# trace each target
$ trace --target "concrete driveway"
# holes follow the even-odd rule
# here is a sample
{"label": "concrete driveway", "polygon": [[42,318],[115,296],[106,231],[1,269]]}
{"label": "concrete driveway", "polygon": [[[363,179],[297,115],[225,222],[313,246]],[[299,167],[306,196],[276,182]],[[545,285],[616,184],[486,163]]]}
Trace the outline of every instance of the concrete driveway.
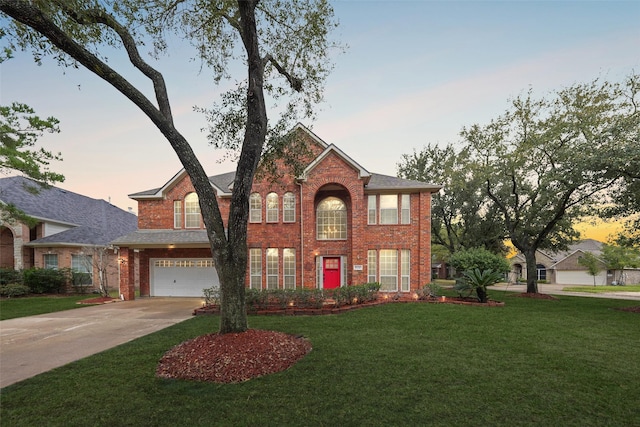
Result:
{"label": "concrete driveway", "polygon": [[0,321],[0,388],[4,387],[74,361],[162,329],[192,317],[193,310],[202,304],[202,298],[156,298],[139,299],[132,301],[123,301],[40,315]]}

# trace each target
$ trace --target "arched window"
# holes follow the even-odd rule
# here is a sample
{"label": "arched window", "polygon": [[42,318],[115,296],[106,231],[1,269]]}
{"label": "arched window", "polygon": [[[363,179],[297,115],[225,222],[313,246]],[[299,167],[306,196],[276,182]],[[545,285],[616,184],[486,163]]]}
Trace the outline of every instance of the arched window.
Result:
{"label": "arched window", "polygon": [[347,213],[345,204],[341,199],[334,197],[327,197],[320,202],[317,207],[316,217],[317,229],[317,240],[343,240],[347,239]]}
{"label": "arched window", "polygon": [[200,223],[201,213],[199,203],[198,195],[195,193],[190,193],[185,196],[185,228],[200,228]]}
{"label": "arched window", "polygon": [[295,222],[295,203],[296,205],[295,195],[291,192],[286,192],[283,197],[283,222]]}
{"label": "arched window", "polygon": [[262,222],[262,199],[259,193],[252,193],[250,196],[250,211],[249,222],[254,223],[258,223]]}
{"label": "arched window", "polygon": [[266,199],[266,222],[278,222],[278,195],[272,191],[271,193],[267,194]]}

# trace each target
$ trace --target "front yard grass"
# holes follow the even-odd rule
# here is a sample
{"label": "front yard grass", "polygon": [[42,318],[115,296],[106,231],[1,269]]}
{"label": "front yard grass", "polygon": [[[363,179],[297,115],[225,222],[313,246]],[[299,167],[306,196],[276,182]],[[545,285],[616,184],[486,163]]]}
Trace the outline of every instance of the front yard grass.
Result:
{"label": "front yard grass", "polygon": [[0,320],[2,320],[48,313],[84,307],[87,305],[76,304],[79,301],[84,300],[92,297],[92,295],[75,295],[71,296],[42,296],[9,298],[0,298]]}
{"label": "front yard grass", "polygon": [[561,290],[568,292],[575,292],[598,293],[625,292],[640,292],[640,285],[630,285],[626,286],[579,286],[565,287]]}
{"label": "front yard grass", "polygon": [[516,297],[504,292],[490,292],[490,297],[507,301],[504,307],[480,307],[423,303],[389,304],[330,316],[251,316],[250,327],[304,335],[313,343],[313,351],[287,371],[237,384],[225,385],[157,379],[154,374],[158,360],[171,347],[183,341],[218,329],[218,317],[201,316],[0,390],[2,426],[142,426],[263,426],[376,425],[481,426],[587,426],[640,425],[640,362],[640,315],[615,309],[639,304],[633,301],[559,296],[557,300],[538,300]]}

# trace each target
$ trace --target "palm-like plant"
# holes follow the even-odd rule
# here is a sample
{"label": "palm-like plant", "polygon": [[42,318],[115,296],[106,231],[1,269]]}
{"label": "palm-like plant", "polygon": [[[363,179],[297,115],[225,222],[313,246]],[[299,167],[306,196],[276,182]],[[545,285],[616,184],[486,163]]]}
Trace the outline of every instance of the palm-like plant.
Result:
{"label": "palm-like plant", "polygon": [[478,299],[481,303],[486,303],[488,299],[487,292],[487,287],[503,280],[503,274],[492,269],[482,270],[476,268],[471,270],[467,270],[463,272],[462,280],[457,284],[456,289],[461,290],[466,289],[475,291]]}

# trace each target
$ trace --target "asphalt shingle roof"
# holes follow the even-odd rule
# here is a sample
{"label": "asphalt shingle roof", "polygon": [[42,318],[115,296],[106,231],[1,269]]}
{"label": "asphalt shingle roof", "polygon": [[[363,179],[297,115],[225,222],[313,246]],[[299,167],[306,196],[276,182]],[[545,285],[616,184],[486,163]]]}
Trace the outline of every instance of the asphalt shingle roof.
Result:
{"label": "asphalt shingle roof", "polygon": [[[13,177],[0,178],[0,202],[14,205],[28,215],[40,220],[73,225],[74,228],[30,242],[30,244],[65,244],[106,245],[114,239],[137,229],[137,219],[136,215],[118,208],[103,200],[94,199],[66,190],[54,186],[46,187],[41,187],[33,181],[23,177],[17,176]],[[31,188],[39,189],[37,193],[29,190]]]}

